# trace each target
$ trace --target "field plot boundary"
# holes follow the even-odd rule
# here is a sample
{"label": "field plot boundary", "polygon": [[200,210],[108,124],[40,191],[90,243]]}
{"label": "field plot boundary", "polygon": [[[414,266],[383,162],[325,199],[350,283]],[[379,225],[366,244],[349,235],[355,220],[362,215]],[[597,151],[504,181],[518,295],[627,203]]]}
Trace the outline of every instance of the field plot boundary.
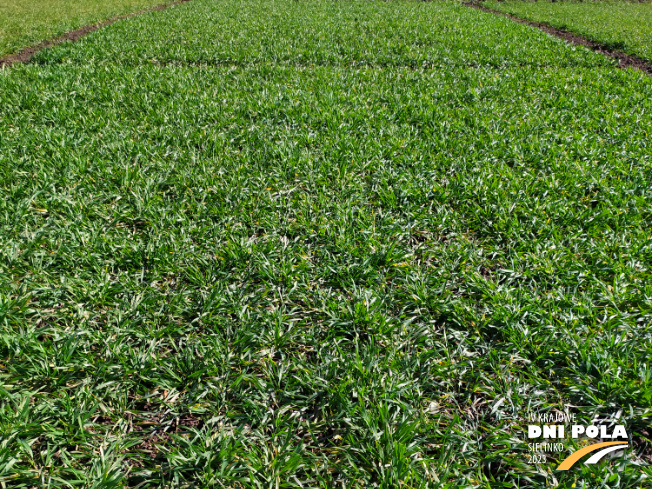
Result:
{"label": "field plot boundary", "polygon": [[518,23],[528,25],[534,27],[574,45],[578,45],[586,47],[598,53],[619,61],[619,68],[633,68],[645,72],[652,77],[652,63],[642,58],[612,49],[601,43],[593,41],[575,33],[565,30],[557,28],[545,23],[527,20],[512,14],[492,9],[475,2],[464,2],[465,6],[485,12],[490,13],[508,18]]}
{"label": "field plot boundary", "polygon": [[35,45],[26,47],[22,49],[18,52],[0,57],[0,69],[14,65],[12,64],[26,63],[30,61],[32,57],[40,51],[57,45],[67,41],[74,42],[99,29],[112,24],[118,21],[127,19],[150,12],[163,10],[173,6],[188,2],[191,0],[176,0],[174,1],[139,10],[131,13],[115,16],[108,19],[67,32],[55,38],[43,41]]}

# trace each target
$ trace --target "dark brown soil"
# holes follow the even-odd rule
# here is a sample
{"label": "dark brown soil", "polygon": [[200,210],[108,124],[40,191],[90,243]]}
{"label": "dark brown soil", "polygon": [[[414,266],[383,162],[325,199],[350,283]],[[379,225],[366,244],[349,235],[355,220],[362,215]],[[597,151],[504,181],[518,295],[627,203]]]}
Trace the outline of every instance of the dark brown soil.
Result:
{"label": "dark brown soil", "polygon": [[101,28],[116,22],[122,20],[153,11],[162,10],[172,6],[190,1],[191,0],[176,0],[172,2],[141,10],[128,14],[114,17],[95,24],[85,26],[73,31],[64,34],[54,39],[44,41],[34,46],[27,47],[15,54],[8,55],[0,58],[0,68],[7,67],[17,63],[26,63],[38,52],[43,49],[51,47],[66,41],[70,41],[74,42],[87,35]]}
{"label": "dark brown soil", "polygon": [[618,60],[620,68],[632,68],[637,69],[646,73],[652,76],[652,62],[646,60],[635,56],[629,55],[620,51],[614,50],[602,44],[584,38],[576,34],[553,27],[543,23],[529,21],[510,14],[491,9],[475,2],[465,2],[464,5],[483,11],[506,17],[511,19],[518,23],[524,24],[538,28],[548,33],[564,40],[572,44],[584,46],[596,52],[612,58]]}

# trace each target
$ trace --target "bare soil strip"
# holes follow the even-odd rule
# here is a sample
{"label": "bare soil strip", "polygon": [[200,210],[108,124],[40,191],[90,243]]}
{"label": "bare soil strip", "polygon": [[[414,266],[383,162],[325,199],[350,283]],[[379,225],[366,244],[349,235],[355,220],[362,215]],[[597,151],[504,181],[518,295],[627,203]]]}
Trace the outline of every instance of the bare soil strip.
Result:
{"label": "bare soil strip", "polygon": [[163,10],[172,6],[184,3],[191,0],[176,0],[172,2],[144,9],[131,13],[118,16],[65,33],[56,38],[44,41],[36,45],[24,48],[17,53],[0,57],[0,68],[8,67],[14,64],[21,63],[26,63],[37,53],[42,50],[67,41],[74,42],[87,35],[101,28],[116,22],[149,12]]}
{"label": "bare soil strip", "polygon": [[575,45],[579,45],[587,47],[596,52],[612,58],[618,60],[620,68],[633,68],[644,72],[652,76],[652,63],[644,59],[615,50],[611,49],[607,46],[584,38],[574,33],[556,28],[546,24],[538,22],[529,21],[510,14],[498,11],[484,6],[474,2],[465,2],[464,5],[483,11],[509,18],[514,21],[523,24],[535,27]]}

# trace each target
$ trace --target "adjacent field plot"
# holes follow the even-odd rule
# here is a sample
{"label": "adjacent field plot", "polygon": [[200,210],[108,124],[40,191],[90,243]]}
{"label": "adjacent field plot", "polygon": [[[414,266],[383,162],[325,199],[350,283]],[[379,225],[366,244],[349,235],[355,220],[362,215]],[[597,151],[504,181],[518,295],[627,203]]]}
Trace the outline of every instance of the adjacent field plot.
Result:
{"label": "adjacent field plot", "polygon": [[652,3],[647,2],[643,3],[622,1],[592,1],[588,2],[512,1],[500,2],[490,1],[483,4],[488,7],[515,15],[528,20],[545,23],[555,27],[576,33],[611,48],[652,61]]}
{"label": "adjacent field plot", "polygon": [[165,0],[28,0],[0,0],[0,56],[16,52],[22,48],[56,36],[68,31],[115,16],[132,12],[142,8],[149,7],[161,4]]}
{"label": "adjacent field plot", "polygon": [[[188,4],[115,24],[75,44],[44,51],[33,63],[0,73],[0,222],[0,480],[13,485],[53,487],[299,487],[541,487],[555,478],[564,487],[596,480],[620,487],[641,487],[650,475],[651,329],[651,184],[652,80],[640,73],[615,69],[609,60],[511,21],[448,2],[248,2],[196,0]],[[581,419],[618,412],[634,438],[625,458],[559,475],[527,463],[522,416],[526,410],[562,409],[569,403]]]}

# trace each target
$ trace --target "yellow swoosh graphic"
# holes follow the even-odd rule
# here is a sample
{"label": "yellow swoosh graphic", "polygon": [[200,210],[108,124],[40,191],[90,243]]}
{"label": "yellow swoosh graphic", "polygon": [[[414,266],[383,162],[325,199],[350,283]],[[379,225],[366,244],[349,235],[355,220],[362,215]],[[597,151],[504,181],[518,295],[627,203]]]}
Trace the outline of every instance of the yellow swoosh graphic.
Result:
{"label": "yellow swoosh graphic", "polygon": [[571,468],[577,461],[587,454],[600,449],[608,446],[619,445],[628,445],[629,442],[617,441],[615,442],[606,442],[594,444],[588,446],[575,452],[569,456],[557,467],[557,471],[567,470]]}

